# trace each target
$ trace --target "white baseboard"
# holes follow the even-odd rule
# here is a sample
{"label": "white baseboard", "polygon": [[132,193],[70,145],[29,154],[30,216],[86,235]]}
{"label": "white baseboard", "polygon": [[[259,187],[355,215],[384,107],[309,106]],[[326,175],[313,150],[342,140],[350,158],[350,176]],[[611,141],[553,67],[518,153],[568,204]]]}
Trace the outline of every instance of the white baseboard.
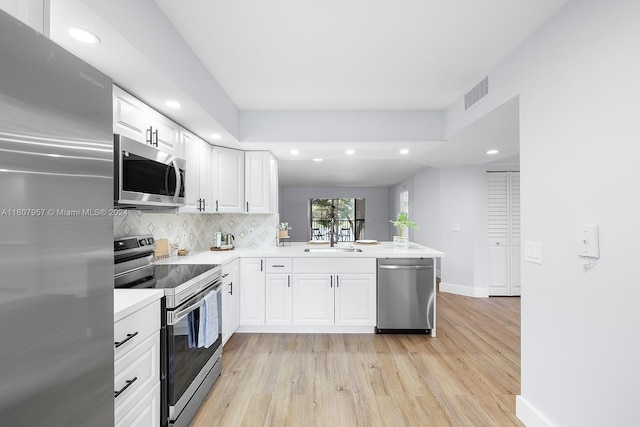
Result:
{"label": "white baseboard", "polygon": [[241,333],[346,333],[344,334],[353,333],[359,334],[368,333],[375,334],[375,325],[365,326],[343,326],[339,325],[317,326],[293,325],[263,325],[259,326],[249,325],[240,325],[236,332]]}
{"label": "white baseboard", "polygon": [[516,415],[519,420],[528,427],[553,427],[553,424],[547,419],[537,410],[526,401],[521,395],[516,395]]}
{"label": "white baseboard", "polygon": [[459,295],[480,298],[484,298],[489,296],[488,288],[474,288],[462,285],[453,284],[451,283],[441,282],[439,286],[440,291]]}

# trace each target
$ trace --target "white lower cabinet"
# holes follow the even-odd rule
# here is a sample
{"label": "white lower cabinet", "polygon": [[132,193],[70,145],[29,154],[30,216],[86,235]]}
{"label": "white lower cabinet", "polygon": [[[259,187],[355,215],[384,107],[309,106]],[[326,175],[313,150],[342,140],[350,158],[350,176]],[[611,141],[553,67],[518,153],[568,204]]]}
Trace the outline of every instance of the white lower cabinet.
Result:
{"label": "white lower cabinet", "polygon": [[116,424],[116,427],[137,427],[160,426],[160,383],[158,382],[142,399],[138,401],[136,405]]}
{"label": "white lower cabinet", "polygon": [[239,294],[240,290],[239,281],[239,260],[237,259],[222,265],[222,279],[223,283],[222,298],[222,310],[223,317],[222,321],[223,341],[223,346],[238,328],[240,323],[240,298]]}
{"label": "white lower cabinet", "polygon": [[142,426],[155,427],[159,425],[160,409],[160,300],[154,301],[114,323],[114,376],[115,422],[116,426]]}
{"label": "white lower cabinet", "polygon": [[265,258],[242,258],[240,262],[240,279],[241,283],[240,290],[240,326],[265,326]]}
{"label": "white lower cabinet", "polygon": [[266,258],[265,263],[265,270],[266,274],[265,285],[265,323],[267,326],[276,325],[292,325],[292,278],[291,274],[292,258]]}
{"label": "white lower cabinet", "polygon": [[376,323],[376,274],[336,274],[335,297],[335,315],[334,319],[336,325],[362,326],[374,326]]}
{"label": "white lower cabinet", "polygon": [[376,318],[376,274],[353,274],[346,273],[342,274],[294,274],[293,301],[293,325],[315,325],[375,326]]}
{"label": "white lower cabinet", "polygon": [[376,260],[372,258],[344,259],[328,258],[295,258],[293,265],[293,324],[315,326],[327,325],[350,326],[375,326],[376,320]]}
{"label": "white lower cabinet", "polygon": [[294,279],[293,304],[293,324],[298,325],[332,325],[334,322],[334,299],[333,276],[328,274],[295,274]]}
{"label": "white lower cabinet", "polygon": [[365,332],[376,325],[376,258],[356,258],[358,259],[301,257],[297,258],[241,258],[240,330],[244,332],[329,332],[333,331],[352,332]]}
{"label": "white lower cabinet", "polygon": [[291,274],[286,274],[267,274],[265,286],[265,325],[292,325],[292,299]]}

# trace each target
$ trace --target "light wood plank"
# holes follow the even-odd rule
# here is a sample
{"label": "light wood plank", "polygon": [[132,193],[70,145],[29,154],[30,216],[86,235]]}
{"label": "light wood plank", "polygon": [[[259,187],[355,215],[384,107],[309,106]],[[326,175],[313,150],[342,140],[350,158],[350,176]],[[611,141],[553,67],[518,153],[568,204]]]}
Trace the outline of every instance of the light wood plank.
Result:
{"label": "light wood plank", "polygon": [[385,334],[235,334],[224,348],[222,374],[191,423],[191,427],[241,426],[523,426],[515,416],[515,395],[520,394],[520,300],[516,297],[495,297],[480,299],[438,293],[438,334],[435,339],[425,335]]}

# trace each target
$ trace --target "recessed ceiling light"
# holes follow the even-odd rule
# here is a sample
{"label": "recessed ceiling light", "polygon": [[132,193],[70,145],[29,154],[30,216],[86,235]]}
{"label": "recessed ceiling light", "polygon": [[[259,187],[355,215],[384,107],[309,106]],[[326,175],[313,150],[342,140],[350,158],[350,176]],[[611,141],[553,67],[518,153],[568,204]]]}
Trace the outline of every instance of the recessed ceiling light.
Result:
{"label": "recessed ceiling light", "polygon": [[486,154],[490,155],[494,155],[499,153],[499,150],[495,149],[491,149],[486,151]]}
{"label": "recessed ceiling light", "polygon": [[93,33],[85,29],[77,27],[70,27],[68,30],[69,35],[78,41],[88,44],[100,44],[100,38]]}
{"label": "recessed ceiling light", "polygon": [[344,152],[348,155],[352,155],[355,154],[355,150],[352,149],[348,149]]}
{"label": "recessed ceiling light", "polygon": [[314,158],[313,161],[316,162],[321,162],[324,160],[321,158]]}
{"label": "recessed ceiling light", "polygon": [[409,150],[407,149],[401,149],[400,152],[400,154],[404,155],[409,154]]}
{"label": "recessed ceiling light", "polygon": [[181,106],[182,106],[180,102],[173,100],[167,100],[165,103],[165,105],[171,108],[181,108]]}
{"label": "recessed ceiling light", "polygon": [[213,133],[212,135],[211,133],[211,139],[216,140],[222,139],[221,138],[222,136],[221,135],[217,133]]}
{"label": "recessed ceiling light", "polygon": [[293,149],[290,151],[290,155],[291,154],[295,156],[299,154],[299,151],[297,149]]}

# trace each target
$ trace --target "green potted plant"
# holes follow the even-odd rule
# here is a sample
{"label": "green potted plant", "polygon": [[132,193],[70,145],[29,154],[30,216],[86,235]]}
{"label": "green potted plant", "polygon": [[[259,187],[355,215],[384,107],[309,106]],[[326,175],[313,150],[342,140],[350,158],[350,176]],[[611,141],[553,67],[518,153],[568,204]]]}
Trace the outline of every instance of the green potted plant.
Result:
{"label": "green potted plant", "polygon": [[405,230],[412,228],[420,228],[414,221],[409,220],[407,212],[399,212],[397,215],[396,220],[390,220],[391,223],[396,227],[398,231],[398,235],[394,236],[393,240],[394,242],[394,247],[408,248],[409,244],[409,240],[408,236],[405,236]]}
{"label": "green potted plant", "polygon": [[278,225],[278,237],[280,238],[284,238],[288,237],[288,231],[292,229],[291,228],[286,221]]}

